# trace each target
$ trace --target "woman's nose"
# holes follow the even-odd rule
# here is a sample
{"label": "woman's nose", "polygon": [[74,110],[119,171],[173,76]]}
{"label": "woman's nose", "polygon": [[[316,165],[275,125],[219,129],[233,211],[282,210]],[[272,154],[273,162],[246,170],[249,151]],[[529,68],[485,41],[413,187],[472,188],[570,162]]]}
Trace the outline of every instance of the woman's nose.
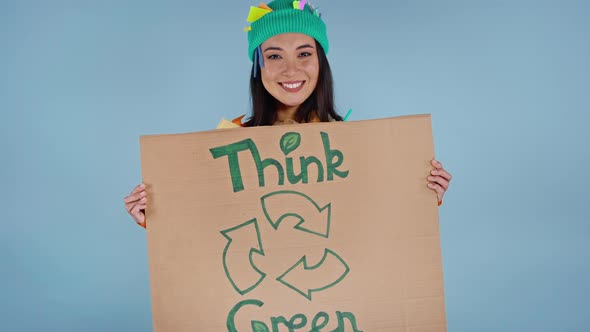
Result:
{"label": "woman's nose", "polygon": [[293,75],[297,72],[298,68],[298,65],[296,59],[286,59],[285,63],[284,72],[283,70],[284,75],[288,76],[292,76]]}

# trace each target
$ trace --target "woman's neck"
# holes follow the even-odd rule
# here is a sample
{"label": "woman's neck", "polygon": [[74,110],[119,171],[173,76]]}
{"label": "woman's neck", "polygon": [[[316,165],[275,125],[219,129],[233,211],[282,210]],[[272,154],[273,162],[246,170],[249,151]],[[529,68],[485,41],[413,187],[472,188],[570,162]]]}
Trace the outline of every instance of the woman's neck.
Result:
{"label": "woman's neck", "polygon": [[283,106],[277,109],[277,121],[283,122],[286,121],[291,120],[295,121],[295,117],[297,112],[298,106]]}

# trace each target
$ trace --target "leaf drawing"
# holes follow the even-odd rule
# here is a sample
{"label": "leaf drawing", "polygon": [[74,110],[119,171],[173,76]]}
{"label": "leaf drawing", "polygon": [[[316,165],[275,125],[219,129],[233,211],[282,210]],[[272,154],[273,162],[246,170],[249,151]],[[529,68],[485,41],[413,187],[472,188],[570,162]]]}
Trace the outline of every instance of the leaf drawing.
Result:
{"label": "leaf drawing", "polygon": [[299,147],[301,141],[301,137],[299,133],[291,132],[290,132],[283,135],[280,141],[280,145],[281,149],[285,155],[287,155]]}
{"label": "leaf drawing", "polygon": [[255,332],[269,332],[267,325],[259,321],[252,321],[252,331]]}

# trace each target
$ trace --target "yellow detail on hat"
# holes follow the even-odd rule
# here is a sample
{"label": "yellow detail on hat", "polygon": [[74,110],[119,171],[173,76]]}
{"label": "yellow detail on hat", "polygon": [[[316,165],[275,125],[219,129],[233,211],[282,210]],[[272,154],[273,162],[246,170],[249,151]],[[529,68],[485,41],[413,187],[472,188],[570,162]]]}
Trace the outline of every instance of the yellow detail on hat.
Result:
{"label": "yellow detail on hat", "polygon": [[272,12],[272,10],[251,6],[247,21],[251,23],[256,21],[265,15],[271,12]]}

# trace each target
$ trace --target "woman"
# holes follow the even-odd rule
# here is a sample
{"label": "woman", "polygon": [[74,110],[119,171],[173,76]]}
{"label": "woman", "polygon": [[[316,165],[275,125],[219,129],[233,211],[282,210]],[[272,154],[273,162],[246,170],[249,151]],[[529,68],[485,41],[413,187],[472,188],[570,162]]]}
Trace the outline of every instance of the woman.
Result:
{"label": "woman", "polygon": [[[326,55],[329,48],[325,25],[321,18],[321,14],[306,1],[276,0],[266,5],[262,4],[258,7],[251,7],[248,19],[252,24],[248,28],[249,56],[253,63],[250,84],[253,117],[241,125],[246,127],[315,122],[342,121],[342,117],[334,110],[333,88],[331,71]],[[127,211],[140,226],[146,228],[145,211],[147,204],[147,198],[144,185],[140,183],[124,200]],[[452,177],[437,160],[431,160],[433,169],[427,179],[429,188],[435,191],[440,205]]]}

